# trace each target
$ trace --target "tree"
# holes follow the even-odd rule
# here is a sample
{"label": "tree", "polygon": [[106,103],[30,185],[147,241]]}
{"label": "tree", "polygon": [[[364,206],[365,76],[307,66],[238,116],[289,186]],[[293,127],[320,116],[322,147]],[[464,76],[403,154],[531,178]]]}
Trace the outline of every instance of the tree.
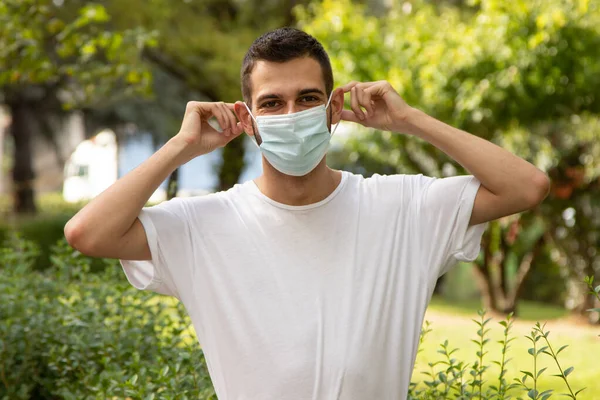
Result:
{"label": "tree", "polygon": [[[600,178],[600,153],[593,144],[598,141],[596,126],[600,109],[600,60],[596,55],[600,42],[600,5],[595,2],[477,0],[456,7],[452,2],[393,2],[386,14],[379,18],[372,17],[366,8],[349,0],[339,1],[326,0],[298,10],[300,25],[323,41],[332,56],[336,76],[340,81],[388,79],[409,103],[445,121],[505,147],[551,174],[553,181],[552,198],[534,212],[492,223],[483,241],[484,251],[475,269],[487,308],[502,312],[514,311],[522,285],[535,268],[535,258],[554,249],[561,251],[568,259],[586,267],[579,270],[590,272],[598,263],[595,258],[572,257],[555,237],[564,231],[579,250],[597,246],[600,229],[598,223],[566,226],[556,218],[574,204],[588,205],[587,213],[577,212],[598,221],[600,210],[590,199],[597,199],[597,183]],[[412,137],[379,132],[361,132],[347,147],[346,166],[363,173],[422,173],[432,176],[446,176],[465,172],[462,167],[430,145]],[[578,154],[576,149],[591,149],[574,167],[571,162]],[[593,240],[581,241],[582,235]]]}
{"label": "tree", "polygon": [[139,29],[133,30],[114,31],[109,29],[110,16],[100,4],[87,4],[75,10],[63,8],[62,3],[45,0],[5,0],[0,5],[0,100],[6,104],[10,110],[12,119],[11,131],[14,138],[15,152],[13,172],[15,209],[16,213],[32,213],[36,211],[33,184],[35,174],[32,167],[31,152],[31,141],[35,131],[51,131],[52,117],[64,109],[105,102],[117,95],[121,96],[142,93],[146,93],[151,77],[145,65],[139,62],[141,51],[151,40],[151,35]]}

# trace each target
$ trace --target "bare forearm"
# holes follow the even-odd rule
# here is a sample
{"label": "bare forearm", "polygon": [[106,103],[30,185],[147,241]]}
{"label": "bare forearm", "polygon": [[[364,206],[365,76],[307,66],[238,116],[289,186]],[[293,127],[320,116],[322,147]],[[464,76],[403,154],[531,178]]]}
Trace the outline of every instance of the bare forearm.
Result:
{"label": "bare forearm", "polygon": [[544,197],[546,193],[537,193],[546,190],[547,179],[545,174],[533,165],[508,151],[488,141],[448,125],[416,109],[409,114],[406,122],[410,129],[409,133],[419,137],[434,145],[456,161],[472,174],[492,193],[497,196],[507,195],[516,196],[523,196],[523,201],[535,201],[540,196]]}
{"label": "bare forearm", "polygon": [[177,141],[172,139],[147,160],[131,172],[124,176],[95,198],[81,210],[70,220],[65,228],[65,233],[69,242],[73,245],[88,248],[92,246],[101,248],[118,242],[132,226],[140,212],[152,194],[169,175],[176,168],[188,160],[184,152],[185,146]]}

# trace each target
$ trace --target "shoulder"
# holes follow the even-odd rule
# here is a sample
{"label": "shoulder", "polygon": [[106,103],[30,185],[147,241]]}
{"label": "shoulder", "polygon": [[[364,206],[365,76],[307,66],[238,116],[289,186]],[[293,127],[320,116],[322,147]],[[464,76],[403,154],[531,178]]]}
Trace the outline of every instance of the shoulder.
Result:
{"label": "shoulder", "polygon": [[228,190],[190,197],[177,198],[173,199],[174,205],[182,210],[191,218],[206,218],[206,217],[222,215],[228,211],[233,209],[238,204],[243,204],[252,194],[251,181],[241,184],[237,184]]}
{"label": "shoulder", "polygon": [[428,187],[435,179],[421,174],[393,174],[389,175],[375,174],[366,178],[359,175],[352,174],[357,185],[364,189],[377,194],[390,195],[396,198],[399,196],[410,198],[416,196]]}

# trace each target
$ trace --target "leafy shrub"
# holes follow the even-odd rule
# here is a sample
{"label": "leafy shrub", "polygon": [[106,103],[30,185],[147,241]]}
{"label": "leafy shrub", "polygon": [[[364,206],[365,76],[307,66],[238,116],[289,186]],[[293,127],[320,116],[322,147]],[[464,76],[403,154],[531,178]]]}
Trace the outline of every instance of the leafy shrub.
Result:
{"label": "leafy shrub", "polygon": [[108,262],[104,272],[90,275],[89,259],[73,251],[63,242],[55,248],[51,268],[43,272],[32,272],[32,266],[40,249],[31,241],[13,240],[9,248],[2,249],[0,260],[4,268],[0,269],[0,399],[57,399],[158,398],[163,399],[214,398],[214,393],[206,369],[203,355],[196,340],[185,335],[189,320],[182,306],[173,307],[160,301],[161,297],[130,288],[114,261]]}
{"label": "leafy shrub", "polygon": [[[530,334],[525,338],[532,343],[527,353],[532,357],[533,370],[521,370],[522,377],[511,382],[507,381],[507,366],[510,361],[509,354],[510,345],[516,338],[511,336],[513,321],[513,313],[509,314],[505,320],[499,322],[503,330],[503,337],[498,343],[501,349],[499,359],[488,361],[488,355],[490,351],[489,324],[492,318],[486,318],[486,311],[480,310],[478,319],[473,319],[477,327],[476,338],[472,340],[477,348],[474,359],[471,363],[453,358],[453,354],[459,350],[450,346],[447,340],[442,343],[438,352],[442,356],[438,361],[428,363],[430,370],[424,373],[427,377],[421,384],[411,381],[408,399],[422,399],[427,400],[452,398],[457,399],[502,399],[525,398],[536,400],[546,400],[553,395],[554,390],[542,390],[538,383],[540,376],[546,372],[547,367],[539,368],[539,357],[544,356],[550,357],[554,362],[557,372],[554,376],[561,379],[565,385],[565,392],[561,394],[574,400],[585,388],[574,390],[569,382],[568,377],[573,371],[573,367],[565,367],[558,361],[558,356],[568,345],[557,347],[548,340],[550,332],[539,322],[533,326]],[[433,329],[427,320],[420,336],[420,352],[425,338]],[[492,364],[499,367],[499,373],[490,377],[489,369]]]}
{"label": "leafy shrub", "polygon": [[[50,258],[52,253],[53,246],[59,241],[64,240],[64,226],[73,214],[59,213],[51,213],[47,214],[40,214],[33,217],[28,217],[16,221],[11,225],[0,225],[0,243],[6,240],[17,232],[25,239],[36,243],[39,249],[37,256],[33,260],[32,269],[38,271],[43,270],[51,266]],[[104,269],[105,261],[97,258],[88,258],[92,271],[96,272]]]}

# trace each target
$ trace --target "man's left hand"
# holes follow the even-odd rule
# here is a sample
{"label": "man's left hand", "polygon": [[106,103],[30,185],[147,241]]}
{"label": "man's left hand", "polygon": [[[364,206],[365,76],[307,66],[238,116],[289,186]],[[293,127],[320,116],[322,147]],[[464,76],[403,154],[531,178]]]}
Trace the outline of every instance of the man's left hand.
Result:
{"label": "man's left hand", "polygon": [[342,87],[344,94],[350,92],[351,96],[351,106],[352,110],[342,110],[341,120],[358,123],[364,126],[381,130],[397,132],[410,133],[410,127],[407,120],[408,117],[414,109],[408,105],[387,81],[366,82],[364,83],[354,81],[347,84]]}

